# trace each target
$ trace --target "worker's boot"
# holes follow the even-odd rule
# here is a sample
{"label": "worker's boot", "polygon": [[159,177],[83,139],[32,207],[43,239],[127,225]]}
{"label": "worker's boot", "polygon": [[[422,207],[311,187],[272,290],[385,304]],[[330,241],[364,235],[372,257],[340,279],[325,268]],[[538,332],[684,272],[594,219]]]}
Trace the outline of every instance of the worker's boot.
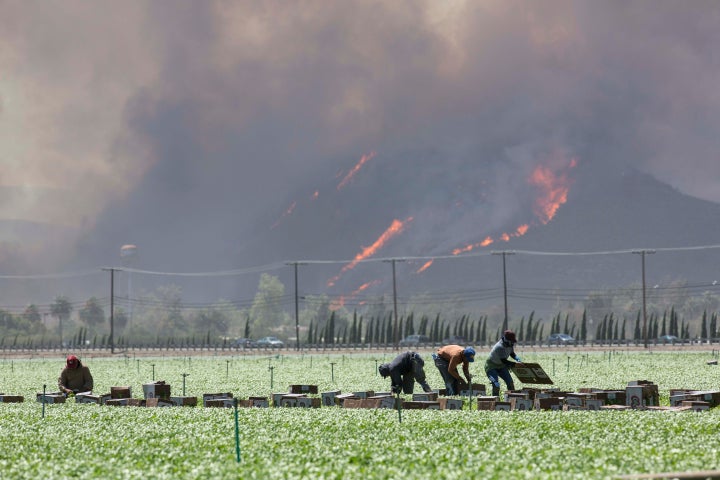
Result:
{"label": "worker's boot", "polygon": [[500,391],[500,387],[498,386],[494,386],[493,384],[492,391],[492,395],[495,396],[499,396]]}

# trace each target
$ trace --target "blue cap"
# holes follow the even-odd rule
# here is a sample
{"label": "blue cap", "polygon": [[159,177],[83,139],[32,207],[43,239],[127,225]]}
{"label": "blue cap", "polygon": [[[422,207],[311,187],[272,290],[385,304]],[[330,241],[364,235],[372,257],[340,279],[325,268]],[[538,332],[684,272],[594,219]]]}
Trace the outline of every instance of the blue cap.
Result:
{"label": "blue cap", "polygon": [[474,357],[476,353],[474,349],[471,347],[466,347],[463,351],[464,358],[469,362],[474,362]]}

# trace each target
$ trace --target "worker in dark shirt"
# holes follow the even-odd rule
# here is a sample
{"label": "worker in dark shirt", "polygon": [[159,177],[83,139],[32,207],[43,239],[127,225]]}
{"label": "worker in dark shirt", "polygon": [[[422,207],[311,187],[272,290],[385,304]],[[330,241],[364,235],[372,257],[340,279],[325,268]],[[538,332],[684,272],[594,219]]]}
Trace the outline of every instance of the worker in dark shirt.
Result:
{"label": "worker in dark shirt", "polygon": [[414,382],[417,381],[423,389],[424,392],[430,392],[431,389],[426,380],[426,376],[424,370],[424,360],[415,352],[410,351],[399,354],[391,363],[383,363],[377,368],[383,378],[390,376],[391,380],[391,388],[393,393],[400,393],[401,391],[407,394],[413,394]]}
{"label": "worker in dark shirt", "polygon": [[83,365],[76,355],[69,355],[66,359],[66,366],[61,372],[58,382],[58,386],[61,392],[67,395],[83,392],[91,392],[93,388],[93,378],[88,367]]}

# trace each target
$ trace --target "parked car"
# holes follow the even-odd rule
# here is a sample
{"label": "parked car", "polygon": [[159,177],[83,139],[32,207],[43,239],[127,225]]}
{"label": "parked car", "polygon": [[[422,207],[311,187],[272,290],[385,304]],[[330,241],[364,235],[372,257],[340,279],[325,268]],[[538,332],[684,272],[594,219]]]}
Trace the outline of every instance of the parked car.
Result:
{"label": "parked car", "polygon": [[232,347],[239,348],[251,348],[256,347],[256,342],[248,338],[236,338],[238,339],[233,340],[231,344]]}
{"label": "parked car", "polygon": [[547,343],[550,345],[573,345],[576,343],[574,338],[568,334],[560,333],[555,333],[548,336]]}
{"label": "parked car", "polygon": [[407,336],[398,342],[400,346],[416,346],[422,344],[430,343],[432,341],[428,336],[415,334]]}
{"label": "parked car", "polygon": [[280,348],[284,347],[284,342],[273,336],[269,336],[258,339],[255,344],[259,347],[263,347]]}
{"label": "parked car", "polygon": [[442,345],[454,345],[467,346],[472,344],[471,342],[464,337],[455,335],[448,338],[442,340]]}
{"label": "parked car", "polygon": [[665,336],[660,336],[658,339],[658,343],[667,344],[669,343],[672,344],[679,342],[680,340],[677,336],[671,335],[663,335]]}

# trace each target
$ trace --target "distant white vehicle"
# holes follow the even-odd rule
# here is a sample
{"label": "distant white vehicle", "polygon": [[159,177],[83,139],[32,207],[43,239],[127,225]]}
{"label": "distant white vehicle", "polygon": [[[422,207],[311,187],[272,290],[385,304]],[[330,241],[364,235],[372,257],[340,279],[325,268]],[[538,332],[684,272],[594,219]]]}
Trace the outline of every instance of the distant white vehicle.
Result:
{"label": "distant white vehicle", "polygon": [[255,342],[258,347],[268,347],[279,348],[284,347],[284,342],[273,336],[268,336],[259,339]]}

